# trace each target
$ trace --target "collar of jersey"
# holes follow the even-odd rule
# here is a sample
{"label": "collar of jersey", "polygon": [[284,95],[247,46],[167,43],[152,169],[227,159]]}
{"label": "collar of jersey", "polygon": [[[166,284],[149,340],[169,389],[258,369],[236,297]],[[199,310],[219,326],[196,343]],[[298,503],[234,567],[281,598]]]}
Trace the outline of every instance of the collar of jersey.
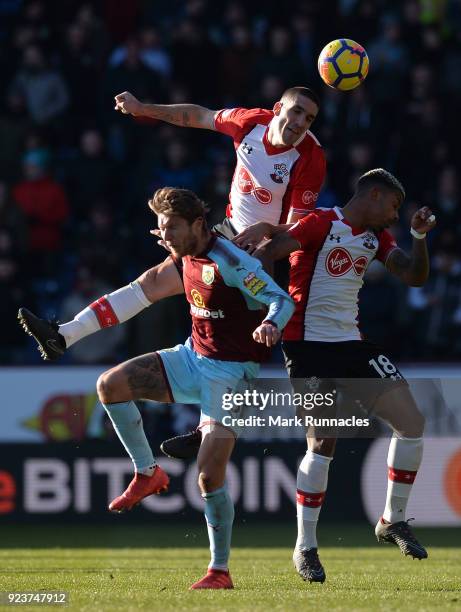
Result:
{"label": "collar of jersey", "polygon": [[355,236],[360,234],[365,233],[366,230],[356,227],[352,226],[345,218],[343,214],[341,209],[338,207],[334,207],[334,210],[339,220],[341,220],[343,223],[351,228],[352,235]]}

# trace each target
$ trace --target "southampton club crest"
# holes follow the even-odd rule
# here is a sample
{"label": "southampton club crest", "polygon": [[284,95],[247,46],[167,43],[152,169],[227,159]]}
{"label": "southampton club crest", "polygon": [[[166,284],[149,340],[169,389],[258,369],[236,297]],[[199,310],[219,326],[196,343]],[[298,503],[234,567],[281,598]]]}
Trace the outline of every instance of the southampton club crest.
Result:
{"label": "southampton club crest", "polygon": [[213,266],[208,265],[204,265],[202,269],[202,278],[203,282],[207,285],[211,285],[213,283],[215,271]]}
{"label": "southampton club crest", "polygon": [[283,183],[283,181],[284,177],[289,175],[289,171],[288,170],[285,163],[282,163],[278,164],[274,164],[274,172],[270,174],[271,179],[275,182],[279,184]]}
{"label": "southampton club crest", "polygon": [[363,244],[366,248],[370,250],[374,250],[376,247],[376,242],[377,240],[375,235],[371,233],[366,233],[364,237],[363,235],[362,241],[363,239]]}

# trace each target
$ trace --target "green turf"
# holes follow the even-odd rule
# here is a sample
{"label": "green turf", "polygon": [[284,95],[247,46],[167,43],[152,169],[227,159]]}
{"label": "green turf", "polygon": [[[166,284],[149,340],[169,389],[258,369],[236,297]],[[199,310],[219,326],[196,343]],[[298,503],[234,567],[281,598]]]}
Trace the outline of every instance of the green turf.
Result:
{"label": "green turf", "polygon": [[[268,524],[257,527],[236,526],[231,565],[236,590],[223,592],[188,592],[189,585],[203,574],[208,561],[208,551],[204,546],[203,530],[196,527],[181,527],[163,526],[157,528],[120,526],[117,530],[101,526],[96,529],[82,526],[67,528],[67,545],[64,527],[20,528],[0,529],[0,591],[66,590],[70,593],[70,610],[160,610],[230,610],[277,610],[288,611],[308,607],[312,610],[428,610],[461,610],[461,553],[460,548],[435,546],[429,547],[429,560],[420,562],[403,557],[395,547],[373,543],[369,527],[324,526],[322,558],[328,577],[324,585],[304,583],[294,572],[291,561],[293,526]],[[437,544],[437,531],[418,530],[418,535],[425,544]],[[24,548],[10,547],[3,537],[8,533],[16,538],[17,546],[22,540]],[[48,542],[48,548],[24,547],[25,541],[34,532],[30,546]],[[110,548],[108,542],[118,531],[118,540]],[[348,534],[353,532],[358,547],[354,547]],[[279,546],[279,534],[290,539]],[[134,547],[122,547],[130,541],[135,536]],[[164,547],[168,540],[175,544],[175,548]],[[140,547],[138,540],[143,532],[144,540]],[[450,529],[452,543],[457,535]],[[22,610],[40,608],[20,606]],[[326,531],[331,537],[329,546]],[[93,547],[87,540],[93,538]]]}

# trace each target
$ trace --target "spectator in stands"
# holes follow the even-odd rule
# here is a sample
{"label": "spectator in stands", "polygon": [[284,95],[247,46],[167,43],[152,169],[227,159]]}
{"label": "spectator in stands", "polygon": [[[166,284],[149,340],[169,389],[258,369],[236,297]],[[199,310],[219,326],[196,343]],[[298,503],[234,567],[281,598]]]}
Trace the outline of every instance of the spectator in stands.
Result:
{"label": "spectator in stands", "polygon": [[249,104],[249,94],[251,90],[253,71],[257,53],[251,37],[251,33],[248,27],[244,25],[236,25],[231,30],[228,42],[223,50],[220,60],[220,64],[218,70],[218,76],[220,83],[220,91],[225,104],[231,106]]}
{"label": "spectator in stands", "polygon": [[24,352],[27,345],[28,339],[19,326],[14,324],[18,309],[28,300],[34,303],[33,296],[24,280],[25,276],[21,274],[20,264],[12,254],[3,254],[1,244],[5,239],[5,233],[0,228],[0,293],[1,297],[0,304],[0,316],[5,323],[2,327],[2,339],[0,345],[0,365],[24,365]]}
{"label": "spectator in stands", "polygon": [[29,45],[24,50],[22,66],[14,78],[10,88],[10,94],[22,96],[25,100],[29,115],[38,124],[49,124],[65,112],[69,104],[69,93],[61,74],[48,66],[42,51],[37,45]]}
{"label": "spectator in stands", "polygon": [[113,163],[104,152],[104,140],[100,131],[96,129],[87,129],[81,133],[80,142],[80,150],[76,158],[71,159],[67,165],[66,182],[72,203],[73,214],[80,220],[88,215],[88,211],[92,203],[101,198],[110,198],[115,204],[117,197],[118,179]]}
{"label": "spectator in stands", "polygon": [[[138,39],[140,47],[139,56],[144,65],[151,70],[165,78],[171,77],[172,64],[170,56],[165,47],[159,32],[156,28],[149,26],[144,28],[140,31]],[[114,67],[119,65],[126,59],[128,51],[126,43],[114,49],[109,60],[109,64]]]}
{"label": "spectator in stands", "polygon": [[276,75],[283,80],[283,89],[295,83],[305,82],[306,77],[302,63],[293,44],[293,35],[289,28],[282,26],[276,26],[269,31],[267,48],[255,67],[254,79],[258,82],[269,76]]}
{"label": "spectator in stands", "polygon": [[37,149],[27,152],[23,159],[23,180],[14,186],[12,192],[13,198],[19,208],[25,214],[30,238],[30,254],[35,267],[45,273],[52,273],[56,268],[59,262],[55,259],[63,245],[63,226],[69,216],[70,210],[68,199],[64,190],[48,173],[49,151],[42,149]]}
{"label": "spectator in stands", "polygon": [[28,248],[29,242],[28,229],[24,213],[16,204],[12,199],[7,181],[0,180],[0,228],[8,233],[9,236],[14,237],[13,241],[16,246],[16,250],[17,254],[24,254]]}
{"label": "spectator in stands", "polygon": [[28,118],[24,98],[19,94],[11,93],[6,95],[5,104],[5,109],[0,115],[0,167],[2,170],[2,176],[10,180],[17,180],[21,157],[24,147],[26,135],[30,128],[30,119]]}
{"label": "spectator in stands", "polygon": [[411,323],[409,327],[413,329],[411,336],[414,346],[411,350],[420,350],[426,359],[445,360],[455,357],[455,353],[460,347],[458,336],[459,328],[459,314],[461,278],[461,259],[454,235],[447,232],[444,236],[444,242],[437,247],[432,258],[431,265],[432,270],[428,283],[422,288],[410,289],[408,302],[411,310]]}

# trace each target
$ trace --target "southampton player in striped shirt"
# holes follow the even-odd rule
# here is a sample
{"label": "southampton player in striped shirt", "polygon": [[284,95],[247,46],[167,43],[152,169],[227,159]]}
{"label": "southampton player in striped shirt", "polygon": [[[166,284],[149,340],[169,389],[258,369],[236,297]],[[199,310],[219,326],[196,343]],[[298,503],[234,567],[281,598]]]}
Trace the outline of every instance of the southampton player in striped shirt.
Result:
{"label": "southampton player in striped shirt", "polygon": [[[141,416],[133,400],[148,399],[163,402],[199,403],[201,407],[202,443],[198,454],[199,486],[205,502],[205,515],[210,542],[211,560],[206,576],[192,585],[192,589],[211,589],[234,588],[228,569],[234,508],[225,484],[226,467],[235,444],[235,432],[219,423],[227,413],[222,408],[223,394],[230,393],[257,377],[260,363],[269,357],[271,348],[279,339],[282,331],[294,310],[293,300],[265,273],[260,262],[230,242],[210,232],[205,221],[205,206],[192,191],[165,187],[157,191],[149,202],[150,208],[156,213],[161,236],[171,251],[170,255],[151,272],[156,275],[156,300],[183,293],[191,306],[192,334],[184,344],[131,359],[103,373],[97,383],[98,394],[114,426],[115,431],[134,463],[135,475],[125,492],[110,503],[109,509],[115,513],[130,510],[145,497],[168,488],[169,478],[156,462],[144,433]],[[108,317],[112,316],[110,302],[101,302]]]}
{"label": "southampton player in striped shirt", "polygon": [[[310,129],[319,109],[319,102],[315,93],[306,87],[294,87],[287,90],[275,104],[273,110],[236,108],[214,111],[194,104],[161,105],[140,103],[129,91],[115,96],[116,109],[123,113],[167,122],[180,126],[206,129],[220,132],[233,138],[237,161],[224,222],[212,228],[221,235],[231,239],[250,225],[264,220],[271,224],[294,223],[314,208],[325,176],[326,163],[323,149]],[[158,289],[156,276],[151,268],[130,284],[92,303],[70,321],[58,326],[39,318],[24,309],[22,315],[29,327],[37,331],[36,336],[42,356],[47,360],[56,360],[70,347],[83,338],[104,328],[125,322],[156,301]],[[255,236],[247,234],[239,246],[255,248]]]}
{"label": "southampton player in striped shirt", "polygon": [[[266,224],[260,229],[273,239],[257,251],[257,256],[267,263],[290,255],[290,271],[289,292],[296,305],[295,312],[283,334],[283,350],[289,375],[293,380],[315,377],[321,380],[341,379],[337,384],[339,389],[346,379],[355,379],[345,385],[356,398],[357,391],[364,406],[387,423],[393,431],[388,454],[388,484],[385,508],[375,530],[378,540],[397,544],[404,554],[420,559],[427,558],[427,552],[415,539],[405,518],[405,512],[412,486],[422,459],[424,419],[417,407],[406,382],[385,350],[363,339],[358,327],[358,296],[366,269],[375,257],[393,274],[408,286],[422,286],[429,275],[429,261],[425,236],[435,225],[435,218],[430,209],[423,206],[411,218],[412,252],[408,255],[400,249],[386,228],[397,221],[405,193],[399,181],[384,169],[375,169],[366,173],[359,179],[355,193],[343,209],[319,209],[303,218],[288,230]],[[329,466],[335,450],[336,438],[321,437],[310,429],[307,435],[308,450],[298,469],[297,490],[298,536],[293,558],[297,570],[305,580],[324,582],[325,573],[317,554],[316,526],[327,486]],[[374,379],[386,381],[380,384],[362,380],[357,390],[357,379]]]}

